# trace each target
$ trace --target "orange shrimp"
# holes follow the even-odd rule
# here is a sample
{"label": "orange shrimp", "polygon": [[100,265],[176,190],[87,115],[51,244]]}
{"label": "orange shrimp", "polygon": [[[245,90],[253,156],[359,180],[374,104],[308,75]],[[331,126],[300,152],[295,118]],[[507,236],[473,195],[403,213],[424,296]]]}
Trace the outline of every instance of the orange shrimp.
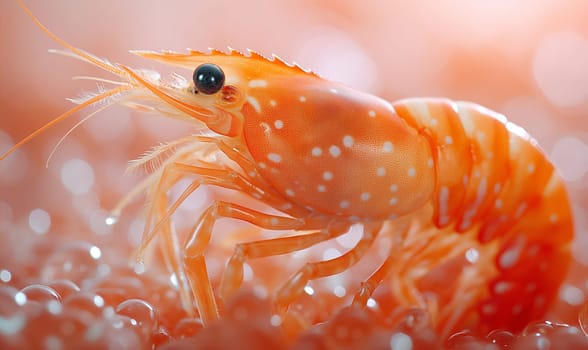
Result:
{"label": "orange shrimp", "polygon": [[[415,305],[428,309],[439,328],[445,333],[463,327],[520,329],[529,321],[544,315],[568,269],[573,228],[569,200],[562,179],[534,140],[523,129],[507,121],[505,117],[475,104],[438,98],[414,98],[392,103],[329,80],[274,57],[268,59],[254,52],[190,51],[186,53],[134,51],[137,55],[193,72],[191,79],[179,78],[169,84],[143,71],[108,62],[72,46],[50,32],[25,8],[40,28],[66,49],[68,55],[83,60],[119,76],[118,85],[87,100],[42,127],[4,154],[0,160],[44,130],[84,108],[102,100],[185,120],[206,131],[160,147],[134,164],[139,165],[171,153],[148,178],[123,200],[115,212],[143,189],[148,189],[148,212],[145,232],[139,251],[141,256],[157,235],[173,272],[179,277],[183,301],[189,313],[198,313],[206,325],[219,317],[219,305],[208,276],[205,255],[216,222],[223,217],[245,221],[262,229],[283,230],[291,235],[237,244],[226,266],[219,290],[220,300],[228,300],[242,285],[244,264],[248,260],[296,252],[347,233],[352,225],[361,224],[364,232],[355,246],[337,258],[307,263],[273,292],[276,313],[283,316],[310,280],[344,272],[361,259],[379,236],[388,235],[395,242],[384,262],[358,288],[352,303],[364,307],[377,286],[389,280],[397,300],[404,305]],[[170,218],[182,202],[201,186],[214,186],[240,192],[280,214],[268,214],[250,207],[249,202],[213,201],[194,224],[184,245],[180,245]],[[188,175],[194,179],[175,202],[169,203],[167,191]],[[190,299],[196,300],[197,310],[192,310]]]}

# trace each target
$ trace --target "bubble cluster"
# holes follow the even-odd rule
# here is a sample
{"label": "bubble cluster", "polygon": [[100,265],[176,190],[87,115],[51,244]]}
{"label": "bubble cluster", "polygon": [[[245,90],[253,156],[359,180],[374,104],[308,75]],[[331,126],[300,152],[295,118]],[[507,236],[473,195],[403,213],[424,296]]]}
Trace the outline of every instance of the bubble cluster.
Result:
{"label": "bubble cluster", "polygon": [[[21,272],[18,279],[12,279],[12,272],[6,269],[0,270],[0,344],[6,349],[74,349],[83,348],[184,349],[231,349],[237,347],[241,349],[388,349],[399,350],[444,349],[452,350],[465,349],[577,349],[588,348],[586,331],[588,303],[579,315],[579,327],[547,321],[531,323],[519,333],[498,329],[485,334],[464,330],[444,337],[435,329],[428,313],[418,308],[398,309],[392,314],[384,311],[371,297],[368,308],[344,307],[325,318],[319,314],[329,308],[330,300],[324,293],[317,293],[308,285],[305,295],[292,305],[290,312],[283,317],[273,313],[268,293],[257,293],[254,289],[243,289],[223,306],[223,319],[205,328],[199,318],[187,315],[180,305],[178,291],[164,271],[156,269],[138,272],[129,266],[125,258],[117,255],[106,256],[100,247],[86,241],[77,241],[59,245],[50,245],[46,236],[40,236],[46,250],[34,263],[45,267],[36,271]],[[336,298],[346,291],[340,286],[333,291]],[[313,326],[311,321],[322,317],[326,320]],[[565,294],[575,294],[570,286]]]}

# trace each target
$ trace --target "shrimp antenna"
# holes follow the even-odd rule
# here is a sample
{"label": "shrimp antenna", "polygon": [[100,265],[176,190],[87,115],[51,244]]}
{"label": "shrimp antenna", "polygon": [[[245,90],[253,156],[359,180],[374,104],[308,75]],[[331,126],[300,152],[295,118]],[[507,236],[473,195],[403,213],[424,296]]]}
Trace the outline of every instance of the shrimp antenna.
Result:
{"label": "shrimp antenna", "polygon": [[52,32],[40,22],[40,21],[32,12],[23,2],[22,0],[17,0],[19,4],[24,11],[33,21],[37,26],[53,40],[61,46],[71,51],[76,55],[85,60],[99,67],[116,75],[125,75],[124,71],[87,52],[73,46],[62,39]]}
{"label": "shrimp antenna", "polygon": [[[43,132],[64,120],[73,114],[88,106],[131,88],[130,86],[120,86],[104,92],[91,98],[76,106],[47,123],[30,134],[20,141],[6,152],[0,156],[0,161],[4,159],[19,148]],[[80,49],[74,47],[53,33],[40,22],[23,2],[22,0],[17,0],[19,4],[26,14],[33,20],[35,24],[53,40],[80,58],[102,69],[117,75],[128,75],[125,71],[118,68]]]}

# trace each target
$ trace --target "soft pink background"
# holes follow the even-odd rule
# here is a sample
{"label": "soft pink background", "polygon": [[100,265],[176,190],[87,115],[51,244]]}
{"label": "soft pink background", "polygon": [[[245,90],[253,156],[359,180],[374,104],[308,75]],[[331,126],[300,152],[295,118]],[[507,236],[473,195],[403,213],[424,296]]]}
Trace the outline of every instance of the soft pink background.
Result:
{"label": "soft pink background", "polygon": [[[588,186],[588,6],[585,0],[489,1],[458,0],[448,1],[300,1],[296,0],[214,1],[60,1],[26,1],[28,5],[46,26],[67,41],[99,56],[135,67],[159,69],[159,65],[135,57],[126,51],[133,49],[161,49],[252,48],[264,54],[276,53],[288,61],[295,61],[326,76],[392,100],[405,97],[440,96],[473,101],[503,113],[534,135],[567,179],[577,218],[576,264],[570,282],[562,290],[560,312],[573,321],[574,310],[584,299],[587,292],[588,240],[587,236]],[[44,167],[49,151],[79,116],[47,132],[0,163],[0,269],[14,265],[27,243],[41,235],[77,236],[80,232],[92,232],[91,240],[120,247],[136,245],[138,228],[132,214],[111,229],[103,224],[107,211],[140,177],[122,176],[127,161],[138,156],[151,145],[187,134],[181,124],[115,107],[100,114],[73,133],[58,150],[48,168]],[[58,48],[20,9],[15,1],[0,1],[0,152],[72,105],[64,99],[97,89],[94,82],[70,80],[75,75],[97,75],[110,78],[87,64],[47,52],[48,48]],[[64,168],[75,177],[88,179],[88,173],[93,174],[93,182],[64,186]],[[140,200],[131,211],[136,213],[141,207]]]}

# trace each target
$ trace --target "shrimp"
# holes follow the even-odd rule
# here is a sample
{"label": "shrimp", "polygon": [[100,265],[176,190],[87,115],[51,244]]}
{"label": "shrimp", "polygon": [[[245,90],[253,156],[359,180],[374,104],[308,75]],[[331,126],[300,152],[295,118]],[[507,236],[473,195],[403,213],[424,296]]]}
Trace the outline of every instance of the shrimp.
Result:
{"label": "shrimp", "polygon": [[[380,236],[390,237],[394,243],[378,268],[356,289],[353,304],[363,308],[378,286],[390,282],[394,296],[401,305],[425,307],[445,334],[460,327],[520,329],[529,321],[542,316],[554,299],[568,269],[573,228],[570,202],[562,178],[532,137],[502,115],[475,104],[439,98],[414,98],[391,102],[332,81],[274,56],[268,58],[251,51],[166,52],[132,51],[136,55],[191,73],[190,79],[180,74],[170,83],[150,73],[120,64],[114,64],[74,47],[50,32],[20,3],[44,32],[67,50],[63,53],[102,68],[118,77],[117,85],[85,100],[25,138],[0,158],[4,157],[56,123],[97,102],[118,103],[166,117],[179,118],[203,131],[157,148],[131,164],[132,168],[160,160],[154,171],[113,210],[116,214],[143,189],[147,194],[147,220],[138,256],[142,256],[156,237],[171,270],[179,277],[181,297],[187,312],[199,315],[206,325],[220,317],[221,302],[228,300],[242,287],[244,265],[248,260],[297,252],[346,234],[354,224],[362,227],[361,239],[350,249],[337,258],[307,262],[272,293],[276,314],[285,315],[309,281],[342,273],[362,259]],[[237,243],[225,267],[216,298],[204,258],[216,223],[225,217],[247,222],[261,229],[284,231],[285,236]],[[204,186],[228,189],[246,196],[251,200],[212,201],[195,222],[182,244],[174,228],[172,216],[188,196]],[[167,192],[183,178],[193,179],[176,201],[170,202]],[[265,206],[267,211],[252,208],[252,201]]]}

